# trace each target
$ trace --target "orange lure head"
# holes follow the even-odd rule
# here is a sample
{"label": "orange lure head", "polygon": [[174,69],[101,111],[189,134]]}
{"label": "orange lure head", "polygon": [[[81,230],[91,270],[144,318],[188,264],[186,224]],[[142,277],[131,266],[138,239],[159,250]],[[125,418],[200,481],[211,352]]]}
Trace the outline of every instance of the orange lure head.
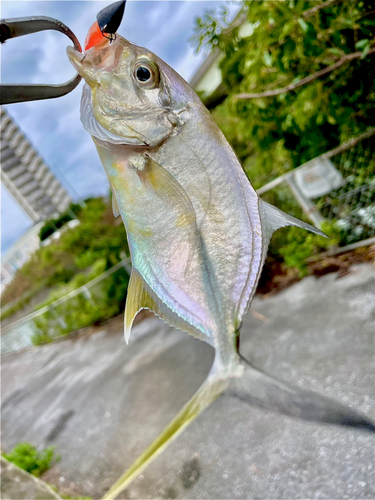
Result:
{"label": "orange lure head", "polygon": [[116,32],[121,23],[124,12],[126,0],[122,0],[106,7],[99,12],[97,16],[97,21],[93,23],[89,30],[85,40],[84,49],[86,51],[99,43],[103,40],[103,36],[111,41],[116,39]]}

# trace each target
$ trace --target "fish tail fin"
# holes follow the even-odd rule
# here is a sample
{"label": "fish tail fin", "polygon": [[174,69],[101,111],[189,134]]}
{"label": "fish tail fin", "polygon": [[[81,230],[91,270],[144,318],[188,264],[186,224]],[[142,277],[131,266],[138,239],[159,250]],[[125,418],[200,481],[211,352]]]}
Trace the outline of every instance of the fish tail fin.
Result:
{"label": "fish tail fin", "polygon": [[207,379],[177,415],[144,452],[140,455],[111,488],[101,500],[107,500],[114,499],[151,463],[156,457],[160,455],[165,448],[178,437],[189,424],[207,407],[223,392],[228,385],[227,381],[216,377],[211,373]]}
{"label": "fish tail fin", "polygon": [[117,481],[101,500],[113,500],[157,457],[161,454],[168,445],[172,443],[197,416],[225,391],[227,395],[238,398],[251,405],[264,408],[290,416],[305,420],[356,428],[375,433],[375,424],[365,416],[343,405],[317,393],[299,388],[278,380],[252,366],[246,359],[241,356],[243,371],[240,377],[234,376],[219,378],[214,365],[209,376],[203,384],[177,415],[142,454],[133,463]]}
{"label": "fish tail fin", "polygon": [[241,361],[244,367],[244,375],[238,379],[232,379],[228,394],[237,398],[251,405],[264,408],[304,420],[349,427],[356,428],[375,433],[375,423],[360,413],[344,405],[329,398],[316,393],[278,380],[252,366],[246,359],[241,356]]}

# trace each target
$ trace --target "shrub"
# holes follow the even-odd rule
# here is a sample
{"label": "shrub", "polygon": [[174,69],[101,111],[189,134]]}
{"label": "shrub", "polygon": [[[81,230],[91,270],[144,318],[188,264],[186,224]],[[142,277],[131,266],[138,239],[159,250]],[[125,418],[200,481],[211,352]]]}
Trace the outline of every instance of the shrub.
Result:
{"label": "shrub", "polygon": [[[124,308],[129,278],[128,274],[123,268],[118,270],[90,289],[86,294],[82,293],[53,308],[42,315],[34,319],[34,323],[36,331],[32,338],[33,345],[38,345],[51,342],[58,336],[66,335],[81,328],[102,322],[122,312]],[[86,276],[82,274],[75,276],[76,284],[81,285],[94,278],[94,272],[100,274],[104,262],[99,262],[94,267],[91,275]],[[44,305],[47,305],[58,298],[59,293],[54,293]],[[76,280],[79,276],[83,283],[79,284]],[[63,294],[60,289],[61,296],[66,294],[69,291],[65,289]]]}
{"label": "shrub", "polygon": [[296,270],[299,277],[302,278],[308,274],[307,259],[312,256],[326,250],[330,247],[338,244],[340,240],[340,230],[335,223],[327,222],[323,222],[322,229],[328,237],[328,239],[316,234],[310,232],[308,233],[300,228],[294,227],[286,228],[279,231],[275,234],[272,244],[270,252],[272,256],[282,256],[287,267]]}
{"label": "shrub", "polygon": [[58,229],[59,229],[68,222],[81,215],[84,205],[85,204],[79,204],[71,203],[66,211],[61,214],[57,217],[46,220],[40,231],[39,235],[40,241],[44,241],[46,239]]}
{"label": "shrub", "polygon": [[128,253],[128,247],[126,235],[123,224],[113,217],[110,200],[101,198],[87,199],[85,207],[73,206],[75,215],[79,217],[81,223],[77,226],[69,229],[63,233],[59,239],[53,241],[47,246],[39,248],[17,273],[12,281],[2,294],[2,305],[14,301],[11,312],[18,310],[22,305],[17,306],[16,302],[25,294],[29,297],[33,296],[44,287],[53,287],[69,283],[73,280],[79,270],[85,270],[90,266],[95,265],[101,259],[101,269],[106,270],[121,260],[123,252]]}
{"label": "shrub", "polygon": [[60,457],[56,455],[53,446],[40,451],[31,444],[26,441],[15,446],[9,454],[3,454],[4,458],[13,463],[22,469],[38,477],[52,467],[53,463],[58,461]]}

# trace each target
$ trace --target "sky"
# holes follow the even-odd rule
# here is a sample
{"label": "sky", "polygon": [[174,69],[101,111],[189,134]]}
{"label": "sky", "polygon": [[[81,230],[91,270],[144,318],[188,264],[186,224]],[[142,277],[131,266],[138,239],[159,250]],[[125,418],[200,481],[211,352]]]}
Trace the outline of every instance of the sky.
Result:
{"label": "sky", "polygon": [[[82,86],[82,82],[75,90],[66,96],[56,99],[8,105],[4,107],[75,201],[88,197],[108,194],[109,187],[107,179],[90,136],[83,128],[79,116],[79,108]],[[152,0],[146,1],[128,0],[123,20],[118,32],[129,40],[154,52],[189,81],[202,63],[207,54],[201,53],[197,55],[188,39],[193,35],[194,18],[201,15],[208,9],[217,9],[226,2],[217,0],[201,1],[166,1]],[[66,55],[66,46],[72,42],[60,32],[47,31],[13,39],[1,46],[1,83],[63,83],[75,74]],[[82,45],[88,30],[100,10],[113,2],[76,0],[34,1],[1,0],[1,18],[6,18],[43,15],[56,18],[65,23],[76,34]],[[1,189],[1,233],[3,254],[33,223],[2,184]],[[238,10],[239,2],[230,2],[230,9]]]}

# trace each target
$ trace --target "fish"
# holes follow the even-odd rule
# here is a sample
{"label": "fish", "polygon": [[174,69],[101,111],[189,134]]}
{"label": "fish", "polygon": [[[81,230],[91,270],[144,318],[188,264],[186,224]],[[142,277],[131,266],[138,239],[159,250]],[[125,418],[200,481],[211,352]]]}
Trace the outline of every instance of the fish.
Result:
{"label": "fish", "polygon": [[72,64],[85,81],[81,103],[81,121],[87,132],[91,135],[111,186],[114,217],[121,216],[126,229],[132,264],[124,321],[125,340],[129,341],[133,321],[140,309],[149,309],[167,323],[212,346],[215,351],[214,362],[206,380],[177,416],[113,486],[104,498],[115,498],[154,459],[208,406],[224,392],[248,403],[269,408],[294,417],[341,425],[346,425],[374,431],[375,425],[364,416],[330,399],[277,380],[253,366],[240,354],[237,348],[241,324],[254,296],[272,234],[280,227],[295,226],[323,235],[322,231],[283,212],[262,200],[253,188],[236,155],[211,115],[195,92],[181,76],[156,55],[116,34],[115,39],[101,38],[82,54],[69,46],[66,52]]}

